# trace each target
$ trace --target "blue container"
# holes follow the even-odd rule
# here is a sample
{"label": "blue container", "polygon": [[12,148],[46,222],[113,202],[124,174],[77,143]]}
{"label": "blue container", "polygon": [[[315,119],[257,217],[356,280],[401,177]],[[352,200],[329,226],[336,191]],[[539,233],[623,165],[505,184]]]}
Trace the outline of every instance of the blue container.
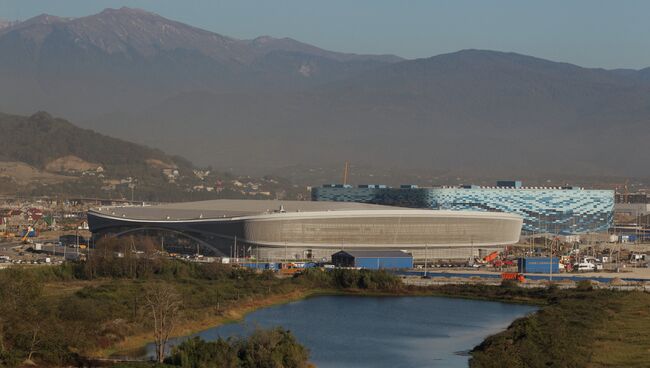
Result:
{"label": "blue container", "polygon": [[552,265],[550,264],[549,257],[531,257],[527,258],[518,258],[518,272],[523,273],[543,273],[548,274],[552,269],[552,273],[559,273],[559,261],[557,257],[552,257]]}
{"label": "blue container", "polygon": [[413,258],[411,254],[395,250],[378,251],[366,250],[356,250],[344,251],[342,250],[332,255],[332,263],[338,267],[355,267],[367,269],[405,269],[413,267]]}
{"label": "blue container", "polygon": [[379,257],[369,257],[367,258],[355,258],[355,266],[366,269],[408,269],[413,268],[413,258],[399,257],[385,257],[387,258]]}
{"label": "blue container", "polygon": [[31,229],[28,234],[27,230],[25,230],[22,231],[21,236],[23,237],[27,234],[28,237],[36,237],[36,231],[32,229],[32,231]]}
{"label": "blue container", "polygon": [[278,265],[275,263],[268,263],[265,262],[261,263],[241,263],[240,265],[247,268],[263,270],[274,270],[278,269]]}

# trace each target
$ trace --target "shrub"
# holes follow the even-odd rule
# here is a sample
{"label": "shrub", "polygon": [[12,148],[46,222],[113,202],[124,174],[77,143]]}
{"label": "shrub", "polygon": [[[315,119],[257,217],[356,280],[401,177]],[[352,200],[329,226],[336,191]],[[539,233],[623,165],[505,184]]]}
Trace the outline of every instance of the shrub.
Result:
{"label": "shrub", "polygon": [[501,282],[500,286],[503,288],[510,289],[519,288],[518,282],[515,280],[503,279]]}
{"label": "shrub", "polygon": [[175,347],[170,357],[166,359],[165,363],[186,368],[222,367],[226,368],[245,367],[262,367],[295,368],[306,367],[309,356],[308,350],[297,341],[291,332],[280,328],[266,330],[256,329],[248,338],[236,338],[224,339],[220,338],[215,341],[207,342],[198,337],[191,338]]}
{"label": "shrub", "polygon": [[581,291],[592,291],[593,289],[593,285],[591,281],[589,280],[582,280],[576,283],[576,290]]}

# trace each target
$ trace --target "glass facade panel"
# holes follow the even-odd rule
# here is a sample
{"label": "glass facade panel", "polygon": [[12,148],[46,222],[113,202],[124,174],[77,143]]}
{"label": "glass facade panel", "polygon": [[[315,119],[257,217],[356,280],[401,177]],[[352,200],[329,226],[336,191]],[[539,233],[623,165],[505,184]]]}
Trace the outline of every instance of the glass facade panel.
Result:
{"label": "glass facade panel", "polygon": [[426,208],[452,210],[471,210],[504,212],[518,214],[524,218],[523,233],[543,233],[574,234],[594,232],[606,232],[611,226],[613,220],[614,198],[614,190],[588,190],[572,188],[519,188],[515,187],[423,188],[343,188],[324,187],[312,189],[312,201],[335,201],[368,203],[415,208]]}

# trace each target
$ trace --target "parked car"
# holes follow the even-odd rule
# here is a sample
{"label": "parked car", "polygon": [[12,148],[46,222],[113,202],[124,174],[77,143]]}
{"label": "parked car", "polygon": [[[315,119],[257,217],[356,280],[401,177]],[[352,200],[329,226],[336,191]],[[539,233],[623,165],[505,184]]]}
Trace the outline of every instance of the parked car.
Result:
{"label": "parked car", "polygon": [[580,262],[582,263],[578,263],[574,264],[574,270],[579,271],[577,272],[584,271],[594,271],[596,268],[595,264],[587,262]]}

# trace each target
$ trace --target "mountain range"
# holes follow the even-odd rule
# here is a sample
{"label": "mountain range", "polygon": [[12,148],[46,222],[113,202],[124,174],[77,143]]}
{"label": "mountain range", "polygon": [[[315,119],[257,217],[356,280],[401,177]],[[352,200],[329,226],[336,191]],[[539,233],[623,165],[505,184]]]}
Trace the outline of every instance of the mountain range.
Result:
{"label": "mountain range", "polygon": [[650,133],[650,68],[609,70],[589,68],[512,53],[483,50],[468,50],[409,61],[393,55],[362,55],[332,52],[288,38],[259,37],[252,40],[239,40],[176,22],[142,10],[123,8],[75,19],[45,15],[0,27],[0,111],[29,114],[42,109],[107,134],[139,142],[187,157],[198,164],[245,171],[269,170],[294,165],[326,165],[347,160],[381,168],[443,170],[449,173],[527,177],[543,173],[550,176],[598,175],[647,177]]}

